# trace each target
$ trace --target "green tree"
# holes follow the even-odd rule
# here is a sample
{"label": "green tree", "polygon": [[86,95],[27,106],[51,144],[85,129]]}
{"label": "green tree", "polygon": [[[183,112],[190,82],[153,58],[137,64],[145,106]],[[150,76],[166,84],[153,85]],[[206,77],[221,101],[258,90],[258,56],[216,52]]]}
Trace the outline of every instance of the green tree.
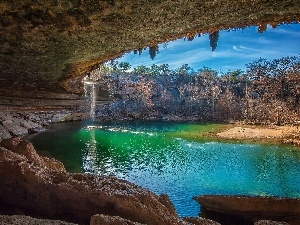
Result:
{"label": "green tree", "polygon": [[150,74],[150,70],[151,72],[150,68],[147,67],[143,65],[139,66],[135,68],[134,68],[133,72],[135,73],[133,74],[142,75]]}
{"label": "green tree", "polygon": [[150,70],[150,74],[153,75],[160,75],[160,67],[158,65],[154,64],[152,64]]}
{"label": "green tree", "polygon": [[193,72],[193,69],[187,64],[183,64],[183,65],[175,70],[175,73],[179,75],[187,75]]}
{"label": "green tree", "polygon": [[161,72],[162,75],[167,75],[172,71],[169,69],[169,65],[167,64],[163,64],[159,66],[159,68]]}
{"label": "green tree", "polygon": [[131,65],[127,62],[121,62],[118,64],[118,68],[123,72],[124,72],[130,69],[131,67]]}

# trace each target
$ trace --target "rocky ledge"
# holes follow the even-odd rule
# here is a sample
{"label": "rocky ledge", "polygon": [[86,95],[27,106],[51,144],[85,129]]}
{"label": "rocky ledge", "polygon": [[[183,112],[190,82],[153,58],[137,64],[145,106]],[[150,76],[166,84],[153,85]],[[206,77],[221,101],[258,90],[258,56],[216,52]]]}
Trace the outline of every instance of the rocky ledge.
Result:
{"label": "rocky ledge", "polygon": [[92,216],[98,214],[103,214],[92,217],[91,224],[156,224],[172,225],[181,224],[204,224],[217,225],[218,223],[209,220],[199,219],[194,219],[192,223],[179,218],[167,195],[162,195],[158,196],[151,192],[124,180],[118,179],[112,176],[98,176],[83,174],[67,173],[61,162],[45,157],[39,156],[30,142],[24,141],[17,137],[0,141],[0,214],[15,214],[32,216],[40,218],[55,219],[82,224],[88,224]]}
{"label": "rocky ledge", "polygon": [[271,197],[230,196],[218,195],[202,195],[194,198],[199,204],[207,210],[224,214],[228,214],[240,216],[244,217],[254,222],[258,220],[267,219],[282,221],[282,222],[273,223],[269,221],[262,222],[254,224],[288,224],[295,225],[299,225],[300,217],[300,199],[287,198]]}
{"label": "rocky ledge", "polygon": [[5,112],[0,112],[0,141],[3,139],[7,139],[16,136],[23,136],[31,133],[35,133],[46,129],[44,127],[52,123],[72,121],[83,120],[87,118],[87,113],[81,111],[67,110],[56,110],[52,111],[37,111]]}

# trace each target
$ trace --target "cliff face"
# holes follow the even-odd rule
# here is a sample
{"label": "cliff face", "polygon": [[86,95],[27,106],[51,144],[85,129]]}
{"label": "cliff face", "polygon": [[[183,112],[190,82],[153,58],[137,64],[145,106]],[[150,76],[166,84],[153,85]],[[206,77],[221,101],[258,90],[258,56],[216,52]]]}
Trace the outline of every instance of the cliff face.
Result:
{"label": "cliff face", "polygon": [[212,0],[198,1],[168,0],[164,1],[158,0],[153,1],[131,0],[126,1],[116,0],[66,0],[62,1],[30,0],[2,0],[0,4],[0,87],[7,89],[11,87],[24,90],[44,90],[60,92],[68,91],[75,93],[80,91],[78,80],[83,73],[90,70],[105,60],[118,56],[126,51],[145,47],[184,36],[188,37],[201,32],[211,32],[232,27],[241,27],[251,25],[259,25],[261,30],[267,23],[276,24],[285,21],[297,21],[300,17],[299,6],[300,0],[267,1],[259,0],[246,1],[242,0],[232,0],[216,1]]}

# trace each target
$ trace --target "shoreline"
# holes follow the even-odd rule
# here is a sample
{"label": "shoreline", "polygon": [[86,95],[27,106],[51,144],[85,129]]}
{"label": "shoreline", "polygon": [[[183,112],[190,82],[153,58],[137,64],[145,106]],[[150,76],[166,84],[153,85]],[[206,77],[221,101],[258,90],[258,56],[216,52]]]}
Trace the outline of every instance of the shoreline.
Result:
{"label": "shoreline", "polygon": [[[242,123],[218,123],[200,122],[193,120],[186,120],[177,118],[176,120],[157,119],[156,121],[169,122],[186,122],[201,123],[211,125],[213,126],[207,130],[197,130],[197,129],[185,131],[177,136],[189,140],[201,141],[201,139],[210,139],[218,141],[251,142],[259,142],[263,144],[265,143],[286,144],[292,145],[300,147],[300,125],[286,125],[282,126],[268,125],[253,125]],[[14,111],[0,111],[0,140],[16,136],[22,137],[25,135],[32,133],[38,133],[46,129],[47,125],[64,122],[84,121],[88,118],[87,114],[81,110],[56,110],[48,111],[44,110],[42,111],[38,110],[33,112],[22,111],[18,113]],[[103,118],[95,122],[107,122],[109,121]],[[143,121],[154,121],[150,118]],[[119,121],[131,121],[125,119]]]}
{"label": "shoreline", "polygon": [[224,140],[243,141],[267,143],[290,144],[295,146],[300,147],[300,126],[277,126],[247,125],[235,124],[232,128],[219,132],[215,134],[216,137]]}

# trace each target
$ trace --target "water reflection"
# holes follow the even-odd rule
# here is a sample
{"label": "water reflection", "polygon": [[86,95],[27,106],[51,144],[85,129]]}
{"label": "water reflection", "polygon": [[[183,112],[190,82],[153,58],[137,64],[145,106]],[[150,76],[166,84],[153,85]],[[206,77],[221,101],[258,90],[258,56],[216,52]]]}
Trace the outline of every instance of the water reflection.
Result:
{"label": "water reflection", "polygon": [[[83,163],[85,172],[93,172],[99,174],[113,174],[147,188],[157,193],[168,193],[180,216],[195,216],[199,211],[199,206],[191,200],[193,196],[204,194],[232,194],[255,195],[272,195],[279,196],[300,197],[300,185],[295,181],[300,180],[299,170],[300,166],[299,154],[296,149],[271,146],[263,146],[252,144],[234,144],[214,142],[206,142],[202,143],[184,140],[168,134],[174,134],[175,127],[167,125],[162,132],[155,130],[143,129],[144,124],[139,127],[137,121],[133,124],[127,123],[127,126],[113,124],[99,127],[95,129],[81,129],[80,133],[81,139],[87,142],[85,149],[83,149],[84,155],[88,155],[92,158],[86,158]],[[95,150],[94,143],[98,143],[96,147],[97,154],[89,154]],[[178,132],[183,131],[177,125]]]}
{"label": "water reflection", "polygon": [[[98,161],[97,152],[97,142],[95,136],[95,130],[93,129],[89,129],[89,132],[90,136],[89,141],[85,143],[85,147],[86,151],[83,152],[83,170],[87,172],[88,173],[96,173],[96,169],[100,167],[98,166],[96,162]],[[106,162],[107,164],[107,161]]]}
{"label": "water reflection", "polygon": [[38,150],[45,152],[63,162],[68,171],[108,175],[112,174],[158,193],[167,193],[180,216],[197,216],[199,212],[199,206],[191,197],[203,194],[258,195],[270,195],[292,197],[300,197],[300,151],[296,148],[285,146],[262,146],[258,144],[249,144],[210,142],[199,142],[187,140],[180,138],[192,131],[209,130],[213,125],[206,125],[194,123],[150,122],[122,122],[94,124],[70,123],[55,124],[50,126],[48,131],[32,136],[30,140]]}

